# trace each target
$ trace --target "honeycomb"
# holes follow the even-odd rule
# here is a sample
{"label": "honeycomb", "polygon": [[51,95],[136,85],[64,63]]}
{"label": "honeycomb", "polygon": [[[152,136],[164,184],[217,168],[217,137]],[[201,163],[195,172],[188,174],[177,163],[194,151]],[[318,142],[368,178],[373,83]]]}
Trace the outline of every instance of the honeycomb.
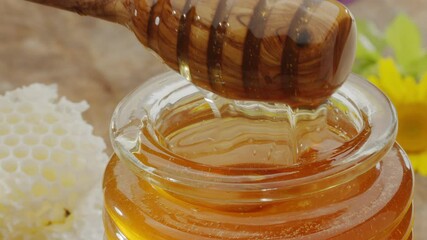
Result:
{"label": "honeycomb", "polygon": [[91,208],[99,209],[102,202],[102,195],[100,189],[96,195],[94,189],[101,188],[99,184],[108,158],[104,151],[106,146],[102,138],[94,136],[92,126],[83,120],[82,113],[89,108],[87,102],[73,103],[64,98],[58,98],[57,87],[53,85],[34,84],[6,93],[0,97],[0,239],[66,239],[60,237],[83,228],[84,219],[90,219],[87,213],[94,212],[96,219],[86,224],[93,225],[95,221],[100,221],[100,211]]}

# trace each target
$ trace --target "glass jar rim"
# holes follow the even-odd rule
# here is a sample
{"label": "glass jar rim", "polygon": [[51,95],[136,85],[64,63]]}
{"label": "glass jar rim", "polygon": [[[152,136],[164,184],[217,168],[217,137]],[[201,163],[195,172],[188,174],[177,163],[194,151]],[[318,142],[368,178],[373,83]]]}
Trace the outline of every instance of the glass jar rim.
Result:
{"label": "glass jar rim", "polygon": [[[146,109],[160,111],[163,106],[158,104],[158,96],[155,92],[165,95],[171,94],[170,89],[177,91],[186,87],[192,87],[194,91],[200,91],[189,82],[175,73],[169,72],[164,74],[157,76],[146,82],[123,99],[117,107],[113,115],[110,131],[110,136],[115,153],[122,159],[126,159],[131,165],[135,172],[156,182],[165,181],[176,184],[188,186],[196,186],[214,189],[232,191],[251,191],[255,189],[287,189],[291,191],[305,187],[314,182],[318,182],[325,178],[340,181],[346,181],[350,178],[354,178],[375,166],[380,158],[390,149],[395,140],[397,125],[397,119],[395,109],[387,97],[373,85],[360,77],[355,75],[350,75],[347,81],[333,96],[350,99],[355,102],[357,108],[367,116],[367,120],[370,126],[370,135],[365,142],[346,159],[326,169],[316,171],[311,175],[293,179],[284,178],[283,174],[271,174],[262,178],[251,175],[228,175],[218,174],[215,168],[227,168],[220,166],[205,166],[201,165],[194,167],[184,166],[165,160],[155,167],[144,164],[133,154],[137,140],[124,142],[116,140],[122,136],[138,137],[141,125],[141,119],[149,117],[151,113]],[[287,168],[288,171],[297,171],[299,168]],[[170,90],[165,90],[166,84]],[[175,157],[171,153],[168,157]],[[144,108],[141,104],[148,106]],[[211,170],[206,171],[207,167]]]}

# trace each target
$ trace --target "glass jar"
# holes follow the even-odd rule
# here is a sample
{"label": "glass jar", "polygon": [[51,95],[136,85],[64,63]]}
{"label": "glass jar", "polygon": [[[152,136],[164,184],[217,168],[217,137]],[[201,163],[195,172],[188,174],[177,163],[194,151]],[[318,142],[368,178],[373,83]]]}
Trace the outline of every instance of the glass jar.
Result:
{"label": "glass jar", "polygon": [[325,103],[315,110],[293,109],[283,104],[230,100],[200,90],[177,74],[167,73],[148,81],[122,101],[115,111],[111,128],[111,137],[115,152],[105,172],[104,182],[106,239],[153,240],[258,239],[412,239],[413,209],[412,205],[413,185],[413,174],[407,156],[395,142],[397,124],[395,111],[388,99],[370,83],[354,75]]}

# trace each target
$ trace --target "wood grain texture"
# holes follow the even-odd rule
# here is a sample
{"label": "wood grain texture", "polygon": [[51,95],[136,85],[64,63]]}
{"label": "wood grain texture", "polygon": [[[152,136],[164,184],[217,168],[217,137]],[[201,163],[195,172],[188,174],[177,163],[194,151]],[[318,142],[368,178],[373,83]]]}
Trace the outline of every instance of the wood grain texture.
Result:
{"label": "wood grain texture", "polygon": [[133,3],[129,0],[118,1],[116,0],[25,0],[32,2],[53,7],[62,9],[77,13],[80,15],[87,15],[122,24],[125,24],[130,21],[130,16],[128,10]]}
{"label": "wood grain texture", "polygon": [[132,29],[142,42],[159,54],[167,65],[198,85],[225,97],[240,99],[284,102],[297,107],[305,106],[309,107],[316,106],[324,101],[344,82],[350,71],[354,57],[355,39],[354,21],[346,8],[334,0],[327,1],[311,0],[275,0],[271,1],[261,0],[236,1],[232,0],[160,0],[154,3],[144,0],[136,0],[134,13]]}
{"label": "wood grain texture", "polygon": [[[203,0],[75,0],[67,1],[57,0],[27,0],[34,2],[104,19],[122,24],[133,30],[140,41],[158,54],[167,65],[200,87],[232,99],[268,101],[286,103],[294,107],[316,107],[321,104],[341,86],[350,72],[355,50],[355,29],[354,20],[346,8],[335,0],[269,0]],[[269,52],[262,51],[264,45],[269,45],[272,51],[282,53],[275,58],[266,58],[262,55]],[[200,51],[194,51],[195,46],[208,46]],[[206,6],[210,7],[212,11],[206,11]],[[273,14],[273,10],[279,11]]]}

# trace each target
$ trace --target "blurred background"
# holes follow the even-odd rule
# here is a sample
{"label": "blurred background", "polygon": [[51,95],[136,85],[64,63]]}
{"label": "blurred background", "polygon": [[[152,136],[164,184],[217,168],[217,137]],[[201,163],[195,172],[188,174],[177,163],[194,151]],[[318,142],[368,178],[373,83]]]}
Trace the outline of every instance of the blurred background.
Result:
{"label": "blurred background", "polygon": [[[85,114],[86,120],[94,126],[95,134],[101,136],[109,143],[108,135],[109,121],[115,107],[122,98],[145,80],[167,70],[160,60],[143,47],[129,30],[121,26],[88,17],[81,17],[75,14],[38,5],[21,0],[1,0],[0,8],[0,93],[36,82],[58,85],[60,95],[74,101],[87,100],[91,107]],[[346,2],[356,18],[376,25],[380,36],[400,13],[404,13],[416,24],[420,32],[421,46],[427,46],[427,0],[408,0],[404,1],[392,0],[354,0]],[[415,204],[416,208],[415,235],[420,239],[427,238],[427,177],[423,177],[423,162],[427,167],[427,156],[424,160],[421,154],[426,146],[422,144],[415,150],[417,161]],[[414,82],[409,89],[413,91],[425,91],[417,93],[420,97],[417,111],[427,112],[427,88],[417,87],[422,84],[424,75],[422,71],[412,76]],[[373,81],[381,81],[381,75],[377,61],[381,62],[382,56],[374,56],[368,72],[364,67],[360,72]],[[421,132],[426,134],[415,140],[419,143],[427,140],[427,126],[420,126]],[[403,75],[411,75],[396,62],[396,69],[401,70]],[[421,57],[421,66],[427,66],[427,58]],[[396,57],[392,54],[387,55],[387,49],[384,57]],[[107,151],[111,154],[111,146]],[[427,67],[423,72],[427,73]]]}

